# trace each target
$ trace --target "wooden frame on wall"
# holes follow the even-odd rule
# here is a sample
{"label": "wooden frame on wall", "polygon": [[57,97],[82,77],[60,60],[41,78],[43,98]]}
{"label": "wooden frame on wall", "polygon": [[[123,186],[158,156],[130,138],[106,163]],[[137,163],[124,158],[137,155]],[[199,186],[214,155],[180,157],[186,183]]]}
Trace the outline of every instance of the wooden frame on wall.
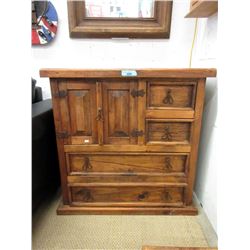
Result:
{"label": "wooden frame on wall", "polygon": [[169,38],[170,34],[171,19],[172,11],[172,1],[155,1],[155,6],[154,17],[150,18],[102,18],[92,18],[86,17],[85,12],[85,1],[68,1],[68,10],[69,32],[71,38],[109,38],[116,37],[139,38]]}

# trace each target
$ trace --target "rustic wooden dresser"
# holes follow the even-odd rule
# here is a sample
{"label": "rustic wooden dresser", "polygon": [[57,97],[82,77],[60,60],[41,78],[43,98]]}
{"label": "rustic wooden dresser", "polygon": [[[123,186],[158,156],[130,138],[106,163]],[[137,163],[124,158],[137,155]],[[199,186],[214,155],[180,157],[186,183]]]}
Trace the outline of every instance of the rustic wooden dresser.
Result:
{"label": "rustic wooden dresser", "polygon": [[197,214],[197,209],[192,205],[193,188],[195,177],[204,98],[206,77],[216,77],[216,69],[154,69],[122,70],[40,69],[40,77],[49,77],[51,85],[54,118],[56,130],[61,175],[62,201],[57,211],[58,214],[150,214],[193,215]]}

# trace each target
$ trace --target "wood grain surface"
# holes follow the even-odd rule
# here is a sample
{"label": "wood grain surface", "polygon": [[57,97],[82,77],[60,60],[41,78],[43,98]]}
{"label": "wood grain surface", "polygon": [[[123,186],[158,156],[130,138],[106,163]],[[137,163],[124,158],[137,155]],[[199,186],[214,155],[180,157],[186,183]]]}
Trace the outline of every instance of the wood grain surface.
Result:
{"label": "wood grain surface", "polygon": [[130,78],[134,79],[139,78],[179,78],[198,78],[211,77],[215,77],[217,72],[215,68],[205,69],[198,68],[186,69],[156,69],[158,68],[152,69],[132,69],[137,71],[137,77],[121,77],[121,69],[62,69],[58,68],[52,69],[47,69],[45,68],[40,70],[40,77],[59,78],[90,78],[88,79],[95,78],[126,78],[124,79]]}
{"label": "wood grain surface", "polygon": [[136,77],[121,77],[121,70],[86,70],[42,69],[41,76],[50,76],[52,94],[54,118],[57,137],[57,143],[59,156],[63,202],[58,210],[58,214],[180,214],[196,215],[197,211],[192,204],[193,189],[196,173],[196,167],[204,99],[206,77],[217,75],[215,69],[139,69]]}

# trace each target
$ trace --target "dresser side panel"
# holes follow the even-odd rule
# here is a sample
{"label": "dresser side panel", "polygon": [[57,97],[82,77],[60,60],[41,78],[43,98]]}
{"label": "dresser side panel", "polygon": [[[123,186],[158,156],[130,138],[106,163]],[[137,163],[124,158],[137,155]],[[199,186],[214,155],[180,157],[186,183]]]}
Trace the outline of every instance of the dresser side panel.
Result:
{"label": "dresser side panel", "polygon": [[[64,153],[64,139],[57,136],[56,140],[57,142],[57,148],[59,161],[60,169],[60,174],[62,191],[63,203],[65,204],[69,204],[69,199],[67,187],[67,172],[66,161]],[[62,132],[61,121],[61,113],[60,106],[58,98],[54,97],[58,92],[59,91],[57,79],[50,79],[51,92],[52,96],[53,114],[55,127],[56,133],[60,133]]]}
{"label": "dresser side panel", "polygon": [[200,135],[201,128],[202,122],[202,116],[204,103],[205,91],[205,85],[206,81],[205,77],[198,80],[198,82],[196,95],[195,110],[195,118],[193,124],[191,135],[191,149],[189,165],[188,182],[188,186],[186,196],[186,201],[187,205],[192,204],[193,194],[193,190],[196,173],[196,167],[198,154]]}

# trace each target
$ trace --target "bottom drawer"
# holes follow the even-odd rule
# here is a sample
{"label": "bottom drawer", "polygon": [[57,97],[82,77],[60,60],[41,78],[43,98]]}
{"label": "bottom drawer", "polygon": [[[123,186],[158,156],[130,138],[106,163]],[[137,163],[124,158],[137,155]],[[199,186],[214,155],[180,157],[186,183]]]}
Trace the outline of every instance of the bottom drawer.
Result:
{"label": "bottom drawer", "polygon": [[97,186],[79,187],[75,186],[70,188],[71,205],[88,206],[183,206],[183,201],[184,187],[158,187],[122,186]]}

